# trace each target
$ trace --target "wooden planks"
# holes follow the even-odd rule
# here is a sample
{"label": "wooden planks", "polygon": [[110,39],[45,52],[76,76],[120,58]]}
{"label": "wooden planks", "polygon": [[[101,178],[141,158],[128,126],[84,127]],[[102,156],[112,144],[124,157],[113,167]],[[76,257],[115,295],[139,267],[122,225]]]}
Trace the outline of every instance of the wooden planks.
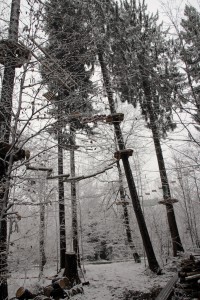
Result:
{"label": "wooden planks", "polygon": [[176,276],[173,276],[162,290],[155,300],[167,300],[172,293],[173,289],[174,286],[178,279],[178,274],[174,275]]}

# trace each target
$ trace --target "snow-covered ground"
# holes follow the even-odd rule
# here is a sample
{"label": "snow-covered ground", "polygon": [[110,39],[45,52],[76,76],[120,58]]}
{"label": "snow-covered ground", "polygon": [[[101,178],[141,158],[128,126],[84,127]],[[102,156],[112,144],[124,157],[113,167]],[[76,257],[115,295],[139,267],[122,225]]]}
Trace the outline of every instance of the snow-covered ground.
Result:
{"label": "snow-covered ground", "polygon": [[[145,263],[137,264],[133,261],[127,261],[125,262],[116,262],[101,264],[87,264],[84,266],[85,270],[85,280],[90,282],[90,285],[84,287],[84,294],[73,296],[72,299],[77,300],[96,300],[131,299],[137,299],[135,298],[125,298],[125,294],[128,295],[130,291],[134,291],[149,292],[152,288],[160,286],[163,287],[173,275],[173,272],[164,270],[163,275],[158,276],[149,271],[144,264]],[[38,270],[28,270],[24,273],[13,273],[9,281],[9,298],[14,297],[17,289],[22,286],[33,289],[33,285],[38,285]],[[56,274],[55,269],[47,269],[45,273],[44,279],[39,282],[44,286],[51,283],[50,279],[47,278]],[[81,281],[85,281],[83,277]]]}

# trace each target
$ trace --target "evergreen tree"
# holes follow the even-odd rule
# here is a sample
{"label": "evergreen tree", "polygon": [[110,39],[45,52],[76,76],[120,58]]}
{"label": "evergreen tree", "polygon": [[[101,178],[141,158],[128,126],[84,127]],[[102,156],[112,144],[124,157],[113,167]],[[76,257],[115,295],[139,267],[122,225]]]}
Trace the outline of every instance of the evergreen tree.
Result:
{"label": "evergreen tree", "polygon": [[180,54],[181,58],[185,65],[185,70],[187,75],[189,88],[190,88],[190,96],[187,92],[187,98],[190,99],[195,106],[197,112],[193,116],[194,120],[200,125],[200,71],[200,30],[200,14],[194,7],[190,5],[186,5],[184,15],[185,13],[185,17],[181,23],[183,29],[180,33],[180,43],[181,49]]}
{"label": "evergreen tree", "polygon": [[[80,124],[79,117],[82,113],[91,114],[92,110],[92,106],[89,100],[89,95],[92,91],[92,84],[90,79],[92,68],[92,60],[93,56],[89,48],[89,31],[83,16],[84,3],[76,0],[62,1],[64,0],[51,0],[46,4],[45,25],[45,31],[48,35],[48,42],[46,48],[47,55],[44,60],[45,67],[41,70],[44,79],[45,79],[49,89],[54,95],[52,115],[57,120],[50,130],[55,133],[58,141],[58,174],[63,175],[63,150],[70,145],[71,167],[71,176],[75,177],[75,166],[74,155],[76,131],[82,129],[86,130],[86,132],[91,131],[89,126]],[[59,193],[61,236],[61,267],[64,267],[66,245],[65,236],[64,205],[64,188],[63,179],[59,177]],[[73,250],[78,254],[78,234],[77,215],[76,192],[75,182],[71,183],[72,211]]]}
{"label": "evergreen tree", "polygon": [[[106,0],[101,3],[97,1],[92,1],[93,6],[89,7],[89,11],[90,21],[92,23],[92,27],[93,37],[96,45],[98,61],[101,68],[102,77],[108,100],[110,110],[111,114],[116,114],[115,102],[114,99],[112,85],[112,77],[109,71],[110,71],[108,67],[110,58],[109,57],[110,50],[111,44],[113,38],[110,34],[110,29],[114,24],[113,20],[114,20],[113,16],[114,8],[113,1]],[[126,151],[122,133],[120,126],[120,122],[113,122],[114,129],[119,151],[119,153],[125,153],[121,157],[124,168],[127,181],[132,202],[139,227],[144,246],[147,256],[150,269],[157,274],[161,274],[161,270],[157,261],[152,245],[140,203],[134,180],[129,161],[129,156]]]}
{"label": "evergreen tree", "polygon": [[110,27],[109,33],[112,37],[111,51],[107,52],[108,61],[111,61],[110,66],[113,76],[113,84],[122,101],[129,101],[135,108],[138,102],[142,113],[145,117],[147,125],[152,131],[153,138],[159,167],[163,191],[163,196],[166,204],[168,221],[173,243],[173,252],[176,256],[178,251],[183,251],[183,249],[179,235],[172,203],[170,202],[171,196],[162,150],[160,142],[161,137],[165,137],[168,130],[175,128],[172,111],[173,105],[176,99],[177,90],[182,81],[182,78],[179,73],[175,63],[172,49],[173,41],[167,40],[166,35],[161,26],[157,26],[158,15],[149,15],[147,12],[147,7],[144,2],[137,5],[135,0],[128,1],[126,0],[121,4],[120,8],[116,5],[115,12],[112,19],[113,24]]}

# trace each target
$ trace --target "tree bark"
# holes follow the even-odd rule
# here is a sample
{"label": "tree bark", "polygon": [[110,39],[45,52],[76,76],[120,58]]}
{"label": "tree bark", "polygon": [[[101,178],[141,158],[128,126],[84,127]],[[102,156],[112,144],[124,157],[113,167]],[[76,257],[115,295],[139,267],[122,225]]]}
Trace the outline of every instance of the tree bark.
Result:
{"label": "tree bark", "polygon": [[[43,199],[40,198],[40,219],[39,236],[39,246],[40,262],[39,269],[40,273],[39,276],[41,277],[43,274],[44,267],[46,263],[45,246],[45,205]],[[44,184],[44,181],[41,182]]]}
{"label": "tree bark", "polygon": [[78,274],[77,263],[77,258],[76,253],[72,252],[73,253],[66,253],[65,268],[63,275],[64,276],[66,276],[69,280],[71,284],[71,288],[74,284],[79,284],[81,282]]}
{"label": "tree bark", "polygon": [[[7,60],[4,67],[4,73],[2,85],[0,105],[0,134],[1,140],[8,143],[9,142],[11,121],[12,113],[12,99],[14,86],[15,72],[15,64],[12,63],[12,59],[8,54]],[[7,207],[8,201],[8,190],[2,188],[5,184],[8,179],[6,178],[7,174],[8,166],[1,162],[3,165],[3,169],[0,176],[0,188],[3,190],[0,194],[0,300],[7,299],[8,295],[7,278],[6,279],[7,269],[7,255],[6,248],[7,236],[7,221],[4,215],[3,210]],[[18,42],[18,28],[19,24],[20,4],[20,0],[12,0],[10,18],[9,31],[8,38],[13,41]]]}
{"label": "tree bark", "polygon": [[[64,184],[63,179],[62,177],[58,177],[58,187],[59,207],[59,218],[60,238],[60,267],[61,269],[65,267],[65,263],[66,243],[66,239],[65,218],[65,211],[64,190]],[[58,176],[64,174],[63,169],[63,157],[62,136],[62,106],[60,102],[58,104]]]}
{"label": "tree bark", "polygon": [[[140,257],[135,248],[135,246],[133,242],[130,225],[129,220],[129,216],[128,209],[126,204],[122,204],[124,217],[124,222],[126,233],[128,243],[130,248],[133,252],[133,256],[136,263],[140,263],[141,261]],[[122,173],[119,161],[118,160],[117,165],[119,176],[119,190],[122,203],[124,201],[125,203],[125,194],[124,190],[122,177]]]}
{"label": "tree bark", "polygon": [[[156,153],[159,169],[162,186],[164,200],[171,199],[171,195],[165,164],[159,137],[158,128],[157,128],[153,110],[151,103],[152,99],[151,94],[151,87],[148,79],[148,75],[145,70],[149,69],[144,66],[144,59],[139,58],[140,64],[140,70],[142,78],[143,88],[146,99],[147,107],[149,114],[151,130],[152,130],[153,139]],[[166,206],[168,223],[172,240],[173,250],[173,255],[177,257],[177,252],[179,251],[183,252],[184,251],[179,234],[174,211],[173,205],[167,202]]]}
{"label": "tree bark", "polygon": [[[135,184],[129,162],[128,156],[123,155],[122,160],[129,189],[130,194],[132,201],[133,206],[138,224],[146,253],[150,269],[155,273],[160,274],[161,270],[157,261],[152,245],[150,238],[142,211],[140,203]],[[101,47],[102,46],[98,46],[98,57],[103,77],[104,85],[106,89],[107,94],[111,113],[112,114],[116,113],[115,105],[108,72]],[[120,126],[118,123],[114,122],[114,126],[115,134],[117,139],[119,150],[124,150],[125,146]]]}
{"label": "tree bark", "polygon": [[[78,235],[78,229],[77,210],[77,206],[76,187],[76,183],[73,179],[73,181],[71,181],[71,199],[72,219],[72,236],[73,250],[75,253],[77,257],[78,263],[79,268],[80,266],[80,256],[79,252]],[[71,177],[74,178],[76,174],[75,173],[75,152],[73,147],[72,147],[70,151],[70,161]],[[75,135],[76,133],[72,123],[71,125],[70,123],[70,145],[72,146],[76,145],[75,144]]]}

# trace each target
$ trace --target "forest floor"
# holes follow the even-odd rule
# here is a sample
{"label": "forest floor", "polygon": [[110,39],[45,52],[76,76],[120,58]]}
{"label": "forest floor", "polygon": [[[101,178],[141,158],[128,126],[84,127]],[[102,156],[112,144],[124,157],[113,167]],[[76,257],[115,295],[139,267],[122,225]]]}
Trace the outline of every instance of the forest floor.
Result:
{"label": "forest floor", "polygon": [[[156,275],[147,268],[144,263],[137,264],[132,260],[128,261],[122,262],[103,262],[95,264],[85,264],[84,267],[85,271],[84,278],[81,278],[82,282],[85,280],[90,282],[90,285],[84,287],[84,294],[81,294],[71,297],[74,300],[108,300],[125,299],[123,300],[134,299],[140,300],[149,299],[154,299],[158,293],[165,285],[175,273],[175,265],[172,263],[165,268],[162,275]],[[14,297],[16,291],[20,286],[24,286],[25,288],[36,289],[40,286],[44,286],[51,283],[50,279],[47,278],[56,274],[55,269],[49,268],[44,272],[44,277],[38,282],[38,269],[27,270],[23,273],[21,272],[13,273],[12,274],[9,280],[9,298]]]}

